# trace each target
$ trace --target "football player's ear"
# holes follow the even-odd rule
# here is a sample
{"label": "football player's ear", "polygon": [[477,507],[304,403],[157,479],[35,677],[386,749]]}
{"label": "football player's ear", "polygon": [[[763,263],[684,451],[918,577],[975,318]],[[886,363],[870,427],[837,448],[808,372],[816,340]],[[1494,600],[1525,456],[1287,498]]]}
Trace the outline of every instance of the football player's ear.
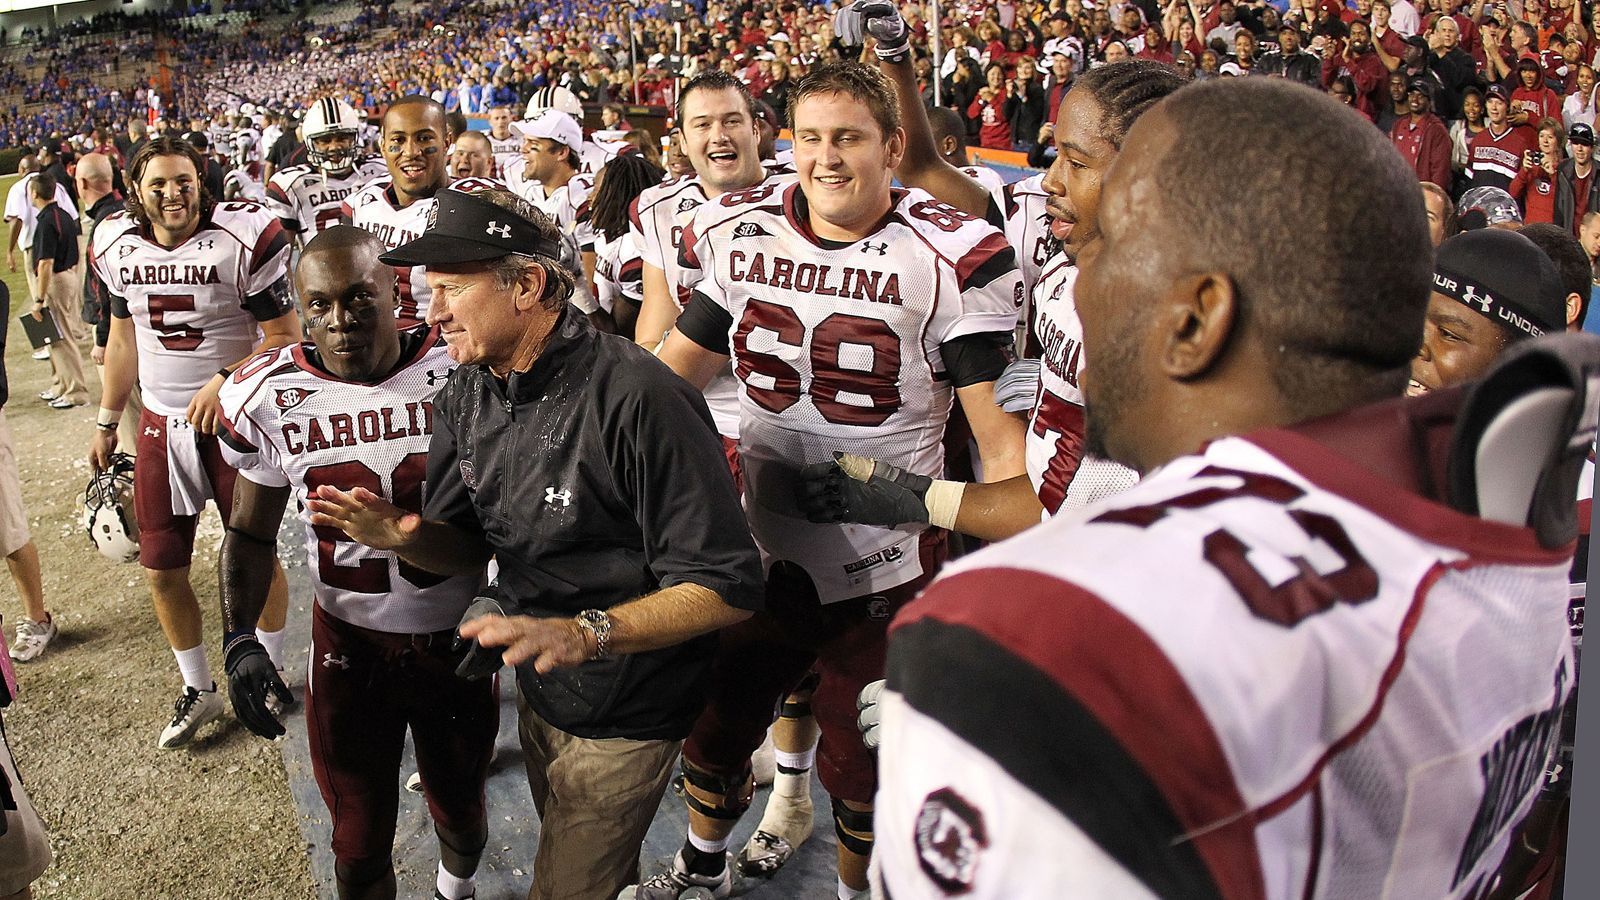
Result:
{"label": "football player's ear", "polygon": [[1188,276],[1175,282],[1162,303],[1158,328],[1162,331],[1159,363],[1168,375],[1179,380],[1198,378],[1210,371],[1224,356],[1238,324],[1238,290],[1231,278],[1221,273],[1212,272]]}
{"label": "football player's ear", "polygon": [[893,169],[897,167],[904,157],[906,146],[906,135],[903,128],[897,128],[894,133],[890,135],[887,144],[886,164],[887,168]]}

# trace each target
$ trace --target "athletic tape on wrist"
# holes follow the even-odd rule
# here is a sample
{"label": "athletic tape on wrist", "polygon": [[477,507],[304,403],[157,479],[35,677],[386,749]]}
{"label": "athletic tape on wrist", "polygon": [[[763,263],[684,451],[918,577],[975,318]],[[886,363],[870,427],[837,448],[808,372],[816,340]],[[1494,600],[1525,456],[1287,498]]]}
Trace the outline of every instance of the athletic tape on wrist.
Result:
{"label": "athletic tape on wrist", "polygon": [[116,427],[120,422],[122,411],[118,410],[114,411],[103,407],[98,408],[96,425],[103,428],[110,427]]}
{"label": "athletic tape on wrist", "polygon": [[936,479],[932,481],[923,499],[928,515],[928,522],[935,526],[953,530],[966,485],[962,483]]}

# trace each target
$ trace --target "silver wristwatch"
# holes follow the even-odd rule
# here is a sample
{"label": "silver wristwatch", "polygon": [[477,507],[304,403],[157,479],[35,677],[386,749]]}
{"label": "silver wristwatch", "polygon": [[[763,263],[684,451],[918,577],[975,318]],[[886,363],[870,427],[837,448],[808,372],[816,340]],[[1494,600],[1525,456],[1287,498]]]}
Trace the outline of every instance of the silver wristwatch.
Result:
{"label": "silver wristwatch", "polygon": [[601,660],[609,658],[608,644],[613,622],[606,611],[595,609],[581,611],[575,618],[580,628],[593,634],[596,642],[596,651],[590,660]]}

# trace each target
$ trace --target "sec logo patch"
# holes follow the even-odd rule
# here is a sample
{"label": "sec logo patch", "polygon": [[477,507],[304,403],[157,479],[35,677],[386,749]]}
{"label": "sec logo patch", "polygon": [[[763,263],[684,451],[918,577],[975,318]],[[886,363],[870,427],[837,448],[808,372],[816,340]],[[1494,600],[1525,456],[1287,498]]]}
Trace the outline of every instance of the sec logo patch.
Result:
{"label": "sec logo patch", "polygon": [[929,794],[916,818],[914,836],[919,865],[926,875],[948,895],[956,896],[971,892],[975,885],[980,854],[989,844],[982,813],[948,787]]}

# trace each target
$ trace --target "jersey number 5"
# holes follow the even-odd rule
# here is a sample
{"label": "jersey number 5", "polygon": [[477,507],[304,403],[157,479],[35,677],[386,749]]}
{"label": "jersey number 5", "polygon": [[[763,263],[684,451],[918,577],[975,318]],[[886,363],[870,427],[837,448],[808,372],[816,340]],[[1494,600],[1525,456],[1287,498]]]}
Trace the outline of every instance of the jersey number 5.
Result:
{"label": "jersey number 5", "polygon": [[158,334],[159,341],[167,350],[180,351],[194,351],[204,342],[203,330],[196,327],[168,323],[165,318],[168,313],[191,312],[196,309],[195,297],[191,295],[175,295],[153,294],[148,297],[150,325]]}
{"label": "jersey number 5", "polygon": [[[737,375],[744,384],[750,399],[771,412],[780,413],[794,405],[805,391],[822,417],[833,424],[870,427],[884,423],[902,404],[898,381],[901,365],[900,339],[887,323],[879,319],[836,313],[819,322],[809,337],[811,384],[802,386],[802,374],[783,357],[797,358],[807,343],[805,326],[793,309],[765,301],[749,300],[733,339]],[[858,402],[846,402],[846,394]]]}
{"label": "jersey number 5", "polygon": [[[1289,509],[1286,514],[1306,535],[1332,552],[1339,564],[1318,566],[1302,556],[1287,559],[1299,572],[1275,584],[1268,581],[1250,560],[1251,547],[1226,529],[1213,530],[1202,542],[1204,557],[1234,588],[1255,616],[1289,628],[1340,603],[1359,605],[1377,597],[1379,577],[1336,518],[1304,509]],[[1199,509],[1232,499],[1253,498],[1285,506],[1304,495],[1300,488],[1275,476],[1210,466],[1200,472],[1199,477],[1234,477],[1244,482],[1240,487],[1207,487],[1155,504],[1108,511],[1095,518],[1094,522],[1113,522],[1147,528],[1166,517],[1170,511]]]}

